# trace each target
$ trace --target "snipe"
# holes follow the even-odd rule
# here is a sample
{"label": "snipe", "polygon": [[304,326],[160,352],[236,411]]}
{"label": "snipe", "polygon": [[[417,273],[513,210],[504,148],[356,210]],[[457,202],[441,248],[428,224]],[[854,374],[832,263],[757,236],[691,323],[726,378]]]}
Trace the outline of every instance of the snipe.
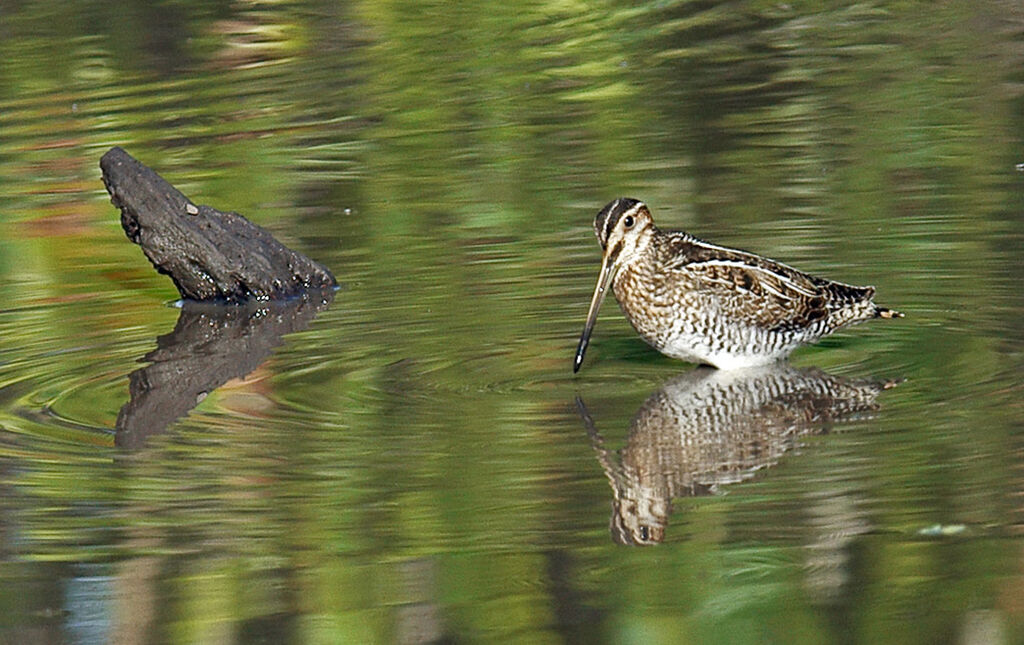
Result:
{"label": "snipe", "polygon": [[573,371],[579,371],[602,302],[610,285],[629,322],[645,341],[668,356],[729,370],[767,364],[783,359],[800,345],[813,342],[838,329],[867,319],[903,317],[899,312],[873,304],[874,287],[857,287],[809,275],[793,268],[750,253],[709,244],[681,231],[662,231],[656,227],[645,203],[622,197],[609,203],[595,216],[594,229],[603,251],[602,268],[575,356]]}

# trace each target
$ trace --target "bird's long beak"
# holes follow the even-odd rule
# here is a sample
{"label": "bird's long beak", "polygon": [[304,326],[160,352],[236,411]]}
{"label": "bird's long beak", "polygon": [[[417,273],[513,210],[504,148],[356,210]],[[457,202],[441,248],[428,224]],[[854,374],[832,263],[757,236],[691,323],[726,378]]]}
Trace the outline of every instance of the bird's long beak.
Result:
{"label": "bird's long beak", "polygon": [[618,250],[609,248],[603,255],[601,271],[591,302],[586,321],[576,352],[572,372],[577,373],[581,366],[601,305],[606,295],[617,267]]}

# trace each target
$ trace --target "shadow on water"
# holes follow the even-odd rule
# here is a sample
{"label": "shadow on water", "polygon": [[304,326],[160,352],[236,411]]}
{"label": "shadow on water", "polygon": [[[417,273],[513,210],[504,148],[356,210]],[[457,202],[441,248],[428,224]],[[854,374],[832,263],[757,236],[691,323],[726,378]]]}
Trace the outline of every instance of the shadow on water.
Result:
{"label": "shadow on water", "polygon": [[210,393],[231,379],[243,377],[257,369],[281,342],[283,335],[306,329],[316,315],[331,304],[335,293],[330,290],[312,292],[301,298],[284,302],[252,303],[246,306],[229,306],[190,302],[184,303],[174,330],[156,339],[157,348],[140,359],[152,363],[130,374],[130,399],[120,410],[116,423],[115,444],[124,449],[136,449],[144,446],[149,437],[163,432],[169,425],[189,412]]}
{"label": "shadow on water", "polygon": [[723,371],[702,367],[682,374],[668,381],[642,404],[631,421],[625,446],[618,453],[618,460],[606,446],[583,400],[577,396],[576,404],[613,492],[610,528],[614,542],[626,545],[650,545],[663,542],[674,498],[707,495],[721,485],[745,480],[758,470],[774,465],[800,436],[826,432],[832,422],[877,410],[876,397],[881,391],[895,386],[899,381],[848,379],[813,369],[803,369],[783,364],[740,371]]}

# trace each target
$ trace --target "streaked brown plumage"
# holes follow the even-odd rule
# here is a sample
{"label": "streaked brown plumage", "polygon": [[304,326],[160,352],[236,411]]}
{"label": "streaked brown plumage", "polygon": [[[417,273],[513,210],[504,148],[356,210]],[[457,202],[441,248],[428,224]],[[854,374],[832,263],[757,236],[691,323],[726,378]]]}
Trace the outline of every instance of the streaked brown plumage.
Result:
{"label": "streaked brown plumage", "polygon": [[793,268],[747,252],[709,244],[681,231],[662,231],[656,227],[645,203],[622,197],[606,205],[595,218],[594,229],[603,250],[602,269],[575,357],[574,372],[580,368],[599,309],[610,284],[627,319],[644,340],[668,356],[728,369],[762,365],[781,360],[800,345],[813,342],[842,327],[868,319],[902,317],[901,313],[873,304],[874,287],[858,287],[808,275]]}

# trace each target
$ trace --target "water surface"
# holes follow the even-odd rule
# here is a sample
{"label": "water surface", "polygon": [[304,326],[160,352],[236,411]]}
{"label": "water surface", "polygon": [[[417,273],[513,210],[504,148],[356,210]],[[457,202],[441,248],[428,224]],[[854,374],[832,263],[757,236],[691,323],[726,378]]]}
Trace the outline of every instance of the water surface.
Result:
{"label": "water surface", "polygon": [[[1015,3],[992,1],[921,8],[883,2],[820,10],[816,4],[666,2],[640,7],[546,3],[326,3],[134,6],[97,2],[9,7],[0,22],[0,461],[0,643],[393,642],[1024,643],[1021,440],[1024,199],[1023,13]],[[570,364],[600,260],[590,221],[603,203],[622,194],[646,200],[659,224],[764,254],[833,279],[878,287],[878,303],[905,311],[907,318],[858,326],[796,353],[789,367],[743,375],[718,374],[660,356],[641,342],[614,306],[605,306],[580,374]],[[121,145],[196,201],[243,214],[333,270],[342,286],[330,302],[222,313],[169,306],[177,294],[125,237],[99,179],[98,158],[112,145]]]}

